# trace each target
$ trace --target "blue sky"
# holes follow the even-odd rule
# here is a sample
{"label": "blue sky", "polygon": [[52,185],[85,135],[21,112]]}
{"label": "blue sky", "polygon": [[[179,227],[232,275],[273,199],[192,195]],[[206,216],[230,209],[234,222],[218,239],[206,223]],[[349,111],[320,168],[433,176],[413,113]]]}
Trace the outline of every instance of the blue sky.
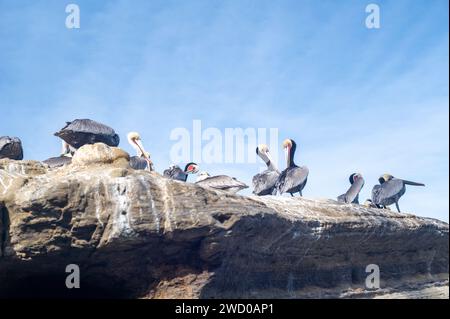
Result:
{"label": "blue sky", "polygon": [[[152,153],[157,170],[161,171],[170,164],[170,132],[177,127],[191,128],[193,119],[201,119],[204,127],[229,128],[279,128],[279,143],[288,136],[300,145],[295,161],[310,168],[310,178],[303,195],[315,198],[334,198],[347,190],[349,174],[357,170],[364,175],[366,182],[361,198],[367,198],[379,175],[388,172],[398,177],[423,182],[427,188],[409,188],[400,205],[404,211],[449,221],[449,143],[448,0],[334,1],[194,0],[176,1],[102,1],[0,0],[0,135],[19,136],[23,141],[26,158],[42,160],[60,153],[60,142],[52,135],[68,121],[77,118],[91,118],[112,126],[122,137],[121,147],[132,152],[125,138],[127,131],[140,131],[145,147]],[[201,167],[213,174],[231,174],[251,185],[251,177],[260,170],[257,164],[205,164]],[[381,29],[365,28],[365,6],[375,2],[381,7]],[[77,3],[81,11],[81,28],[70,30],[65,27],[65,5]]]}

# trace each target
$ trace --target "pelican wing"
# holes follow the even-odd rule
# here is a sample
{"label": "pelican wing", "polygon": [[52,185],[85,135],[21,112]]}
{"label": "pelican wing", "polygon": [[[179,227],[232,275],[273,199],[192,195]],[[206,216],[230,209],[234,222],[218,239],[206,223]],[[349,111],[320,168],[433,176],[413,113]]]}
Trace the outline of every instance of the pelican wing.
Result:
{"label": "pelican wing", "polygon": [[71,164],[72,158],[70,157],[64,156],[61,156],[57,157],[52,157],[42,162],[46,164],[51,168],[53,168],[60,167],[66,165]]}
{"label": "pelican wing", "polygon": [[380,185],[376,185],[373,187],[372,194],[372,199],[373,203],[379,205],[383,205],[383,202],[395,196],[400,193],[404,186],[404,184],[402,180],[395,178],[391,180],[384,183]]}
{"label": "pelican wing", "polygon": [[22,160],[23,158],[23,153],[22,144],[20,139],[16,137],[2,136],[4,137],[0,137],[0,159],[5,158],[7,158],[17,160]]}
{"label": "pelican wing", "polygon": [[248,186],[244,183],[239,181],[235,178],[230,177],[225,175],[217,175],[219,176],[215,176],[209,177],[203,180],[196,182],[197,185],[204,187],[208,187],[221,190],[236,189],[241,189],[248,188]]}
{"label": "pelican wing", "polygon": [[293,167],[285,169],[281,174],[277,183],[277,188],[280,194],[282,194],[306,182],[309,174],[309,169],[305,166],[300,167]]}
{"label": "pelican wing", "polygon": [[71,122],[67,122],[67,125],[54,135],[59,137],[65,141],[70,145],[78,149],[80,147],[86,144],[103,143],[114,147],[119,145],[120,139],[119,137],[112,128],[108,126],[89,119],[77,119]]}
{"label": "pelican wing", "polygon": [[188,175],[178,166],[173,166],[163,172],[163,176],[164,176],[171,179],[183,181],[186,181]]}
{"label": "pelican wing", "polygon": [[253,177],[252,182],[254,189],[253,193],[257,195],[268,195],[273,193],[273,190],[277,182],[280,175],[280,173],[274,170],[265,170],[264,172],[257,174]]}

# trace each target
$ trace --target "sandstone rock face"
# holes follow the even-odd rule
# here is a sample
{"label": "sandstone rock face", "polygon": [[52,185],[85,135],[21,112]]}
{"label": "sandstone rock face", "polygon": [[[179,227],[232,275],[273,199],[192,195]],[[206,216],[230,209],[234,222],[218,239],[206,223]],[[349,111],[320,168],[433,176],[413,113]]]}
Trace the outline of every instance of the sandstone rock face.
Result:
{"label": "sandstone rock face", "polygon": [[[52,170],[40,162],[0,160],[0,297],[52,296],[63,297],[170,298],[380,298],[448,298],[448,224],[437,220],[326,200],[279,197],[247,197],[208,190],[192,184],[169,180],[154,172],[136,171],[128,167],[129,155],[119,149],[98,144],[79,149],[71,165]],[[67,289],[65,283],[69,263],[80,267],[81,289]],[[369,289],[366,285],[366,266],[376,264],[380,270],[380,289]]]}

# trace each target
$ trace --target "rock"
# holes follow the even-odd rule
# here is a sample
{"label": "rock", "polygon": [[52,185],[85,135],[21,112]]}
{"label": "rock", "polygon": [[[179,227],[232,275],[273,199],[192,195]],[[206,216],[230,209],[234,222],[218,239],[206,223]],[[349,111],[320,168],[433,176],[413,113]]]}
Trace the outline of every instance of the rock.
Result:
{"label": "rock", "polygon": [[98,164],[111,164],[124,167],[128,166],[130,158],[129,154],[119,148],[115,147],[110,147],[105,144],[101,143],[97,143],[95,144],[87,144],[78,149],[74,156],[73,155],[72,164],[75,166],[86,166]]}
{"label": "rock", "polygon": [[[305,198],[239,196],[206,189],[192,184],[169,180],[154,172],[136,171],[128,167],[129,156],[123,151],[100,143],[79,148],[71,165],[52,170],[39,162],[0,160],[0,297],[25,296],[152,298],[405,298],[448,297],[448,224],[438,220],[327,200],[313,200]],[[81,275],[81,289],[67,289],[65,285],[68,264],[78,264]],[[370,289],[365,286],[368,264],[376,264],[380,270],[380,289]]]}

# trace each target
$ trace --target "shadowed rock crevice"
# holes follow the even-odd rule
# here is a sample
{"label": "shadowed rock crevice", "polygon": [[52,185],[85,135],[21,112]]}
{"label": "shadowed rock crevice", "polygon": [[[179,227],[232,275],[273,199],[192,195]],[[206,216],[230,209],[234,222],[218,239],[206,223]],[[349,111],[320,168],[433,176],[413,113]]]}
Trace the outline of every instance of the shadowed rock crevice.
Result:
{"label": "shadowed rock crevice", "polygon": [[10,225],[9,214],[7,210],[4,206],[0,204],[0,255],[2,258],[6,254],[5,250],[7,243],[9,239],[9,227]]}
{"label": "shadowed rock crevice", "polygon": [[[38,162],[0,160],[0,237],[1,241],[0,274],[0,297],[25,296],[71,298],[243,298],[369,298],[391,294],[398,296],[448,296],[448,224],[437,220],[326,200],[313,200],[305,198],[236,196],[205,189],[193,184],[167,180],[155,172],[135,171],[128,167],[128,155],[119,149],[95,145],[78,150],[74,164],[52,170]],[[365,287],[366,268],[370,264],[378,264],[381,274],[381,288],[374,291]],[[65,285],[67,264],[79,265],[81,273],[81,288],[69,290]]]}

